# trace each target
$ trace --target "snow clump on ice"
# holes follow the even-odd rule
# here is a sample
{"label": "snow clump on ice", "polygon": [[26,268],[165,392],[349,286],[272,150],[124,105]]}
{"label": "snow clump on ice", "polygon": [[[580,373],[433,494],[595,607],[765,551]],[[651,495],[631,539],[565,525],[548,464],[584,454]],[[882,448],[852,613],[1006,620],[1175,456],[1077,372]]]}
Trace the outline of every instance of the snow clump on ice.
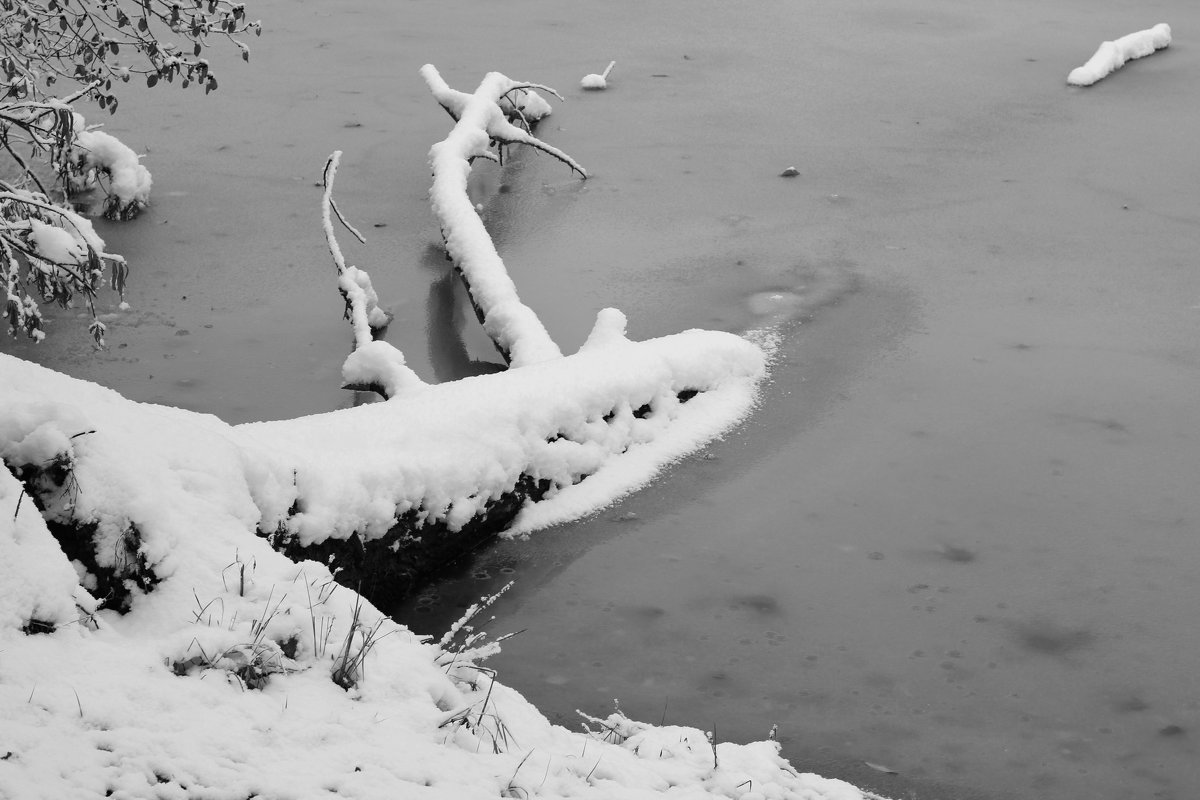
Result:
{"label": "snow clump on ice", "polygon": [[580,84],[583,89],[592,90],[603,90],[607,88],[607,77],[615,65],[616,61],[611,61],[602,74],[589,74],[584,76],[581,80]]}
{"label": "snow clump on ice", "polygon": [[1151,28],[1126,35],[1114,41],[1103,42],[1093,56],[1083,65],[1071,71],[1067,79],[1068,84],[1079,86],[1090,86],[1123,66],[1127,61],[1147,56],[1171,44],[1171,28],[1165,23],[1160,23]]}

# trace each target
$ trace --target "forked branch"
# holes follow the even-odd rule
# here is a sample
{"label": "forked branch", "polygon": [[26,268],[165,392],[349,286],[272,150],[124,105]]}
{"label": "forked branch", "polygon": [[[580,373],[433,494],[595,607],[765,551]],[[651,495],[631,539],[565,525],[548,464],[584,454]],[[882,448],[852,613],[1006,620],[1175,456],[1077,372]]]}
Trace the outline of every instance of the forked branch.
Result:
{"label": "forked branch", "polygon": [[322,223],[328,247],[338,274],[338,287],[345,303],[345,317],[350,320],[354,336],[354,349],[342,366],[343,388],[360,391],[374,391],[387,399],[425,384],[406,365],[402,352],[380,339],[391,318],[381,307],[367,271],[346,264],[334,233],[332,217],[336,217],[361,243],[366,239],[344,218],[333,200],[332,193],[341,151],[335,151],[327,161],[323,174]]}
{"label": "forked branch", "polygon": [[561,357],[561,352],[534,312],[520,301],[513,283],[466,191],[472,161],[476,158],[496,159],[491,144],[526,144],[554,156],[586,179],[587,171],[565,152],[545,143],[510,122],[510,117],[533,123],[550,112],[549,105],[533,90],[553,91],[541,85],[515,81],[495,71],[487,74],[473,95],[450,89],[433,65],[426,65],[420,71],[436,100],[457,122],[445,140],[434,145],[429,156],[434,178],[430,196],[448,252],[466,286],[479,319],[501,355],[513,367]]}

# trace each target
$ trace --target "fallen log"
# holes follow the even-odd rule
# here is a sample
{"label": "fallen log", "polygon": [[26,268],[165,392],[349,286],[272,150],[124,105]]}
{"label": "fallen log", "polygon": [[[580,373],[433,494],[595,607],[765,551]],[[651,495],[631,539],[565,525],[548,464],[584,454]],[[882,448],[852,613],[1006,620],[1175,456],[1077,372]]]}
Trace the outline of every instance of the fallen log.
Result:
{"label": "fallen log", "polygon": [[[641,485],[663,466],[720,433],[748,411],[765,364],[759,348],[730,334],[694,331],[639,346],[625,338],[625,316],[615,309],[603,309],[581,353],[565,358],[534,311],[520,300],[515,286],[466,190],[472,165],[479,158],[503,164],[503,147],[522,143],[557,158],[586,180],[587,172],[573,157],[531,135],[531,128],[552,111],[538,91],[557,96],[551,88],[490,72],[471,95],[451,88],[432,64],[419,70],[435,99],[455,122],[448,136],[429,150],[433,180],[429,196],[450,260],[467,290],[478,319],[512,371],[433,387],[421,382],[406,368],[399,350],[381,341],[368,341],[362,321],[373,298],[347,300],[357,345],[342,372],[352,388],[373,388],[389,400],[386,410],[360,412],[388,417],[368,425],[377,432],[370,445],[379,455],[360,454],[366,463],[404,465],[384,468],[397,492],[394,498],[371,500],[386,512],[368,521],[340,500],[358,494],[346,482],[330,492],[303,467],[296,467],[297,500],[288,518],[266,533],[278,548],[293,558],[314,557],[341,570],[339,577],[377,602],[390,602],[417,586],[422,578],[507,529],[525,531],[577,517]],[[299,440],[326,451],[358,437],[341,424],[350,417],[326,415],[308,423],[267,423],[252,430],[274,439],[274,448]],[[341,276],[346,272],[330,221],[332,181],[339,153],[328,164],[323,218],[328,242]],[[406,421],[421,420],[421,442],[382,433],[408,429]],[[440,458],[468,468],[427,473]],[[709,392],[716,394],[690,406],[697,420],[684,413],[683,404]],[[586,477],[589,488],[576,489]]]}
{"label": "fallen log", "polygon": [[[423,577],[500,533],[524,533],[591,514],[650,481],[658,471],[722,434],[751,410],[766,363],[761,347],[732,333],[695,330],[635,343],[627,338],[623,313],[604,308],[580,351],[564,357],[534,312],[523,304],[465,190],[471,163],[496,143],[529,143],[587,175],[575,161],[509,120],[531,124],[550,110],[534,89],[549,90],[491,72],[472,96],[449,89],[431,66],[421,70],[435,97],[457,122],[449,136],[430,151],[435,176],[430,198],[449,251],[497,348],[511,358],[510,370],[439,384],[425,384],[407,367],[399,350],[378,338],[382,313],[365,273],[346,265],[332,233],[332,216],[343,220],[331,198],[337,153],[327,165],[322,220],[355,336],[355,349],[342,369],[346,384],[377,387],[387,401],[298,419],[231,426],[209,415],[134,403],[109,391],[0,354],[0,458],[21,477],[54,535],[109,607],[129,608],[140,593],[157,592],[180,567],[173,560],[192,505],[218,509],[232,525],[254,532],[294,560],[317,559],[376,603],[389,604],[417,586]],[[41,481],[44,465],[70,464],[60,480]],[[144,497],[177,497],[168,515]]]}

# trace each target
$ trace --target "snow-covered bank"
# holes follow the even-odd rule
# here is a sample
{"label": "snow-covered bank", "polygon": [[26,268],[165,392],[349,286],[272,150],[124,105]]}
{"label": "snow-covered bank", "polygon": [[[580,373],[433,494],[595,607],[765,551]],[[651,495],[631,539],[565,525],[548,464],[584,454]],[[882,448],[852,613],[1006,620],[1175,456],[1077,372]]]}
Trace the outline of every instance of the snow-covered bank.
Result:
{"label": "snow-covered bank", "polygon": [[[371,440],[395,402],[289,423],[233,428],[210,416],[130,402],[109,390],[0,355],[0,454],[8,468],[0,473],[0,798],[92,796],[182,798],[310,797],[330,791],[346,797],[688,797],[859,798],[861,793],[845,783],[792,772],[772,743],[709,745],[701,730],[644,726],[614,714],[594,736],[553,727],[518,695],[494,681],[468,646],[450,653],[388,620],[351,590],[335,585],[325,564],[289,562],[254,532],[317,479],[311,459],[322,458],[331,482],[312,494],[309,524],[320,518],[344,531],[353,525],[336,517],[353,485],[378,492],[377,503],[358,501],[386,518],[392,481],[405,478],[403,469],[372,484],[353,466],[447,430],[400,426]],[[519,370],[528,386],[515,397],[528,403],[555,373],[548,365]],[[467,384],[443,404],[443,418],[457,420],[471,388]],[[84,529],[64,522],[94,523],[91,543],[68,541]],[[618,344],[610,358],[638,358],[639,346]],[[450,474],[456,451],[450,442],[437,463]],[[127,614],[99,593],[125,591]],[[345,691],[330,676],[340,664],[350,677]],[[695,380],[705,367],[692,362],[680,377]],[[622,414],[627,428],[655,421]],[[548,455],[564,447],[542,441]],[[502,413],[488,423],[506,426]]]}
{"label": "snow-covered bank", "polygon": [[1076,68],[1069,73],[1067,80],[1069,85],[1087,86],[1095,83],[1121,67],[1128,61],[1146,56],[1171,45],[1171,30],[1168,24],[1160,23],[1151,28],[1128,34],[1114,41],[1105,41],[1085,64]]}

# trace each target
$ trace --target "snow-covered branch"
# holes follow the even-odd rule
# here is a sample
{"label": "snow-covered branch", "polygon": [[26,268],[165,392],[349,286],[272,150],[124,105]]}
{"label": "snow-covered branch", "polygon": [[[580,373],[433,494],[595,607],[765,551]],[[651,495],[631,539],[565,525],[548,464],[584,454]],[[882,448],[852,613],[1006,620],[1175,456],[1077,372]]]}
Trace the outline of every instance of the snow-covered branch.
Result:
{"label": "snow-covered branch", "polygon": [[389,322],[388,314],[382,309],[368,273],[354,266],[348,266],[335,236],[333,225],[333,215],[362,243],[366,240],[342,215],[332,197],[334,181],[342,152],[336,150],[327,161],[323,175],[322,222],[327,244],[338,274],[338,287],[345,303],[345,317],[350,320],[354,338],[354,349],[342,367],[343,388],[364,391],[374,391],[389,399],[407,390],[424,384],[406,364],[403,354],[392,345],[379,339]]}
{"label": "snow-covered branch", "polygon": [[472,160],[489,156],[491,143],[525,143],[554,156],[586,178],[586,172],[575,160],[511,123],[501,103],[506,97],[509,108],[520,108],[525,119],[538,119],[550,110],[528,100],[519,106],[512,103],[512,95],[523,91],[534,97],[533,84],[511,80],[498,72],[489,73],[472,96],[449,88],[433,65],[425,65],[420,72],[437,100],[457,122],[447,138],[433,146],[429,155],[434,181],[429,195],[450,256],[463,278],[481,322],[503,357],[514,367],[560,357],[561,352],[534,312],[520,301],[515,287],[466,191]]}
{"label": "snow-covered branch", "polygon": [[[62,237],[32,223],[33,205],[19,195],[24,191],[39,202],[66,211],[70,196],[98,186],[104,193],[104,215],[118,220],[136,216],[149,201],[152,178],[135,152],[113,136],[88,125],[71,105],[80,100],[94,101],[99,108],[115,114],[118,104],[115,88],[141,75],[149,86],[178,79],[182,87],[203,85],[206,93],[218,88],[210,63],[200,55],[213,38],[227,39],[248,59],[249,49],[240,36],[261,33],[261,23],[247,18],[245,4],[236,0],[197,0],[185,5],[167,0],[6,0],[0,6],[0,168],[0,193],[0,277],[5,285],[4,308],[11,332],[20,330],[38,341],[44,336],[37,299],[22,287],[32,283],[40,300],[69,304],[73,295],[84,294],[92,314],[91,333],[102,346],[104,327],[95,314],[92,298],[104,266],[111,263],[114,288],[124,286],[125,261],[77,238],[82,249],[68,245]],[[28,239],[31,234],[44,246],[57,239],[57,259]],[[77,88],[54,97],[60,82]],[[58,220],[46,218],[44,208],[39,222],[58,226]],[[49,183],[53,173],[61,195]]]}
{"label": "snow-covered branch", "polygon": [[1067,79],[1068,85],[1087,86],[1095,83],[1121,67],[1128,61],[1146,56],[1171,45],[1171,31],[1169,25],[1161,23],[1151,28],[1126,35],[1114,41],[1104,41],[1092,57],[1083,65],[1071,71]]}
{"label": "snow-covered branch", "polygon": [[83,117],[76,112],[73,116],[75,133],[65,154],[62,168],[66,171],[73,190],[77,191],[98,184],[106,191],[105,216],[116,219],[128,219],[134,217],[148,204],[152,182],[151,174],[141,163],[138,154],[111,134],[87,127]]}
{"label": "snow-covered branch", "polygon": [[[52,203],[42,194],[10,187],[0,182],[0,273],[5,287],[4,310],[11,336],[21,332],[38,341],[44,338],[41,313],[35,295],[42,300],[68,306],[75,294],[83,294],[91,315],[90,331],[100,347],[104,345],[105,326],[97,317],[93,298],[107,270],[111,287],[123,297],[128,268],[123,257],[106,252],[104,243],[88,220],[64,206]],[[34,286],[34,294],[28,291],[28,285]]]}

